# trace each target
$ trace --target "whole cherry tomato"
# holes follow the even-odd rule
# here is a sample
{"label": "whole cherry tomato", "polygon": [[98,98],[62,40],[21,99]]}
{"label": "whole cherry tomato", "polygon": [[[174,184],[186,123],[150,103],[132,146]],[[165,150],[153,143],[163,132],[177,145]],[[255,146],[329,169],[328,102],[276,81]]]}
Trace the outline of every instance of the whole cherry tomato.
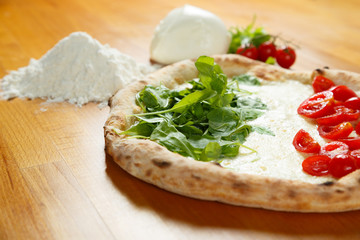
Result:
{"label": "whole cherry tomato", "polygon": [[332,158],[339,154],[346,154],[349,152],[349,148],[345,143],[338,141],[334,141],[327,143],[321,147],[319,154],[321,155],[325,155],[331,158]]}
{"label": "whole cherry tomato", "polygon": [[293,144],[296,150],[301,152],[308,153],[317,153],[320,151],[320,147],[319,143],[314,140],[310,135],[309,133],[302,129],[298,131],[293,140]]}
{"label": "whole cherry tomato", "polygon": [[357,97],[357,94],[352,90],[346,86],[344,85],[339,85],[332,87],[328,90],[334,93],[334,99],[340,101],[345,101],[353,97]]}
{"label": "whole cherry tomato", "polygon": [[321,137],[329,139],[334,140],[340,139],[348,137],[353,130],[353,128],[350,122],[344,122],[334,126],[330,126],[322,125],[318,126],[318,130],[319,134]]}
{"label": "whole cherry tomato", "polygon": [[348,99],[344,102],[344,106],[351,109],[360,110],[360,97],[352,97]]}
{"label": "whole cherry tomato", "polygon": [[302,163],[302,165],[303,171],[311,175],[316,176],[323,176],[328,174],[329,170],[329,163],[331,159],[327,156],[323,155],[312,155],[314,156],[307,157]]}
{"label": "whole cherry tomato", "polygon": [[337,140],[343,142],[348,145],[350,150],[355,150],[360,149],[360,137],[350,137],[346,138],[339,139]]}
{"label": "whole cherry tomato", "polygon": [[360,167],[360,149],[356,149],[358,150],[354,150],[349,153],[349,154],[355,158],[356,166],[358,170]]}
{"label": "whole cherry tomato", "polygon": [[277,50],[276,55],[276,60],[279,65],[284,68],[290,68],[294,63],[296,59],[296,54],[293,48],[289,47],[284,47],[282,48]]}
{"label": "whole cherry tomato", "polygon": [[324,76],[319,75],[315,77],[312,83],[313,89],[315,93],[321,92],[329,89],[335,85],[333,81],[329,79],[324,77]]}
{"label": "whole cherry tomato", "polygon": [[274,43],[272,42],[263,42],[258,48],[258,59],[261,61],[266,62],[266,60],[270,57],[276,58],[276,47]]}
{"label": "whole cherry tomato", "polygon": [[319,118],[316,119],[316,122],[321,125],[336,125],[341,123],[342,122],[349,121],[349,122],[357,120],[360,116],[360,110],[356,110],[348,108],[347,109],[344,105],[334,106],[334,111],[335,113]]}
{"label": "whole cherry tomato", "polygon": [[315,94],[307,99],[303,102],[300,105],[297,110],[298,114],[310,118],[317,118],[322,117],[328,115],[333,112],[333,108],[334,102],[333,93],[329,91],[324,91]]}
{"label": "whole cherry tomato", "polygon": [[253,45],[248,45],[250,46],[242,46],[237,49],[236,53],[247,57],[254,60],[257,60],[258,56],[258,52],[257,48]]}
{"label": "whole cherry tomato", "polygon": [[354,157],[348,154],[338,154],[340,155],[336,155],[333,159],[330,160],[329,165],[329,173],[336,178],[340,178],[356,170],[356,161]]}

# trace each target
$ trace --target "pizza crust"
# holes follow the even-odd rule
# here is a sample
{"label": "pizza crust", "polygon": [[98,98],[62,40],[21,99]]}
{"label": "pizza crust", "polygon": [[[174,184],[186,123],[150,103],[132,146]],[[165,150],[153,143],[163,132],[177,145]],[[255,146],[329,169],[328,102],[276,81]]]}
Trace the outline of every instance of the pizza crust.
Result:
{"label": "pizza crust", "polygon": [[[360,170],[356,171],[336,181],[319,184],[313,184],[300,181],[280,179],[256,175],[242,174],[226,169],[214,163],[197,161],[169,151],[164,147],[150,140],[125,138],[126,137],[115,133],[128,129],[134,122],[136,118],[128,116],[141,111],[135,102],[135,95],[147,85],[157,85],[162,84],[169,88],[176,88],[185,82],[196,78],[198,73],[194,65],[195,60],[186,60],[175,64],[167,66],[149,75],[141,81],[132,84],[116,93],[109,102],[111,109],[108,119],[105,124],[104,129],[106,150],[120,167],[134,176],[142,180],[155,185],[161,188],[175,193],[193,198],[216,201],[236,205],[255,207],[275,210],[301,212],[334,212],[354,210],[360,208]],[[330,77],[338,84],[345,84],[359,91],[360,75],[348,72],[324,69],[311,72],[295,72],[266,64],[237,55],[218,55],[213,57],[216,63],[220,65],[224,73],[229,77],[249,73],[269,81],[280,81],[291,79],[310,84],[313,76],[319,74]]]}

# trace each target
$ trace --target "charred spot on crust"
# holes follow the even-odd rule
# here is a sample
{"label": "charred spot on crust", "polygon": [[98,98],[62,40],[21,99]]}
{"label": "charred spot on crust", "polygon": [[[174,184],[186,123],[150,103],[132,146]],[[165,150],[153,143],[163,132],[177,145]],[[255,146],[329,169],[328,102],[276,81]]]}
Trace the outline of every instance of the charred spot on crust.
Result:
{"label": "charred spot on crust", "polygon": [[193,174],[191,174],[191,177],[197,180],[201,180],[201,177]]}
{"label": "charred spot on crust", "polygon": [[152,162],[154,165],[160,168],[167,168],[171,166],[171,163],[164,160],[158,159],[153,159]]}
{"label": "charred spot on crust", "polygon": [[338,193],[344,193],[345,191],[341,189],[336,189],[335,192]]}
{"label": "charred spot on crust", "polygon": [[318,69],[320,68],[314,70],[319,74],[322,75],[325,73],[323,69]]}
{"label": "charred spot on crust", "polygon": [[152,175],[152,169],[148,169],[145,174],[148,178],[149,177]]}
{"label": "charred spot on crust", "polygon": [[322,67],[325,69],[330,69],[330,67],[326,66]]}
{"label": "charred spot on crust", "polygon": [[288,191],[288,196],[291,198],[295,198],[297,194],[296,193],[295,191],[291,190]]}
{"label": "charred spot on crust", "polygon": [[214,165],[222,168],[221,164],[217,162],[212,162],[213,165],[214,163]]}
{"label": "charred spot on crust", "polygon": [[334,182],[332,181],[329,181],[322,183],[319,185],[326,186],[330,186],[334,185]]}
{"label": "charred spot on crust", "polygon": [[250,188],[248,184],[241,182],[236,182],[232,184],[232,187],[235,189],[246,190]]}
{"label": "charred spot on crust", "polygon": [[148,83],[148,82],[144,80],[141,80],[137,82],[140,84],[147,85]]}

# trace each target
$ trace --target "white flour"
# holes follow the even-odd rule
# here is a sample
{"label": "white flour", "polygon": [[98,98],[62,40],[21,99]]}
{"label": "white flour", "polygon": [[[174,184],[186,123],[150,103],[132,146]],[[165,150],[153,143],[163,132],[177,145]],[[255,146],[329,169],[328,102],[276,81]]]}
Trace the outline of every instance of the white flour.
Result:
{"label": "white flour", "polygon": [[3,90],[0,95],[3,99],[7,99],[15,97],[40,98],[45,98],[49,101],[67,101],[80,106],[91,101],[98,102],[102,105],[106,104],[109,98],[119,89],[131,82],[140,78],[154,70],[150,65],[137,63],[132,57],[121,53],[117,50],[107,45],[103,45],[85,33],[81,32],[75,32],[60,41],[42,57],[38,60],[31,59],[29,65],[12,72],[3,78],[1,82],[1,87]]}

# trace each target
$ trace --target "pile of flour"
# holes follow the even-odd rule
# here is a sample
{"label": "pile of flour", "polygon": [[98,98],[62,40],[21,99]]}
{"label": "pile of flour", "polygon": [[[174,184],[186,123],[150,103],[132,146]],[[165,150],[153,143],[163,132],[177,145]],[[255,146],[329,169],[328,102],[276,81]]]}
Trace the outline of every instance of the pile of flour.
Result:
{"label": "pile of flour", "polygon": [[149,65],[137,63],[133,58],[118,51],[108,45],[103,45],[84,32],[75,32],[60,41],[42,57],[38,60],[31,59],[29,65],[11,72],[1,80],[1,85],[2,91],[0,95],[3,99],[9,99],[15,97],[24,97],[32,99],[37,98],[43,98],[53,102],[66,101],[80,106],[91,101],[100,103],[100,105],[106,104],[108,100],[115,92],[131,82],[138,80],[155,69]]}

